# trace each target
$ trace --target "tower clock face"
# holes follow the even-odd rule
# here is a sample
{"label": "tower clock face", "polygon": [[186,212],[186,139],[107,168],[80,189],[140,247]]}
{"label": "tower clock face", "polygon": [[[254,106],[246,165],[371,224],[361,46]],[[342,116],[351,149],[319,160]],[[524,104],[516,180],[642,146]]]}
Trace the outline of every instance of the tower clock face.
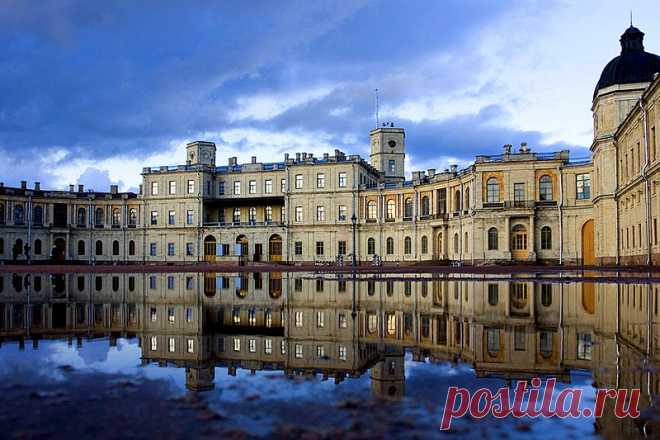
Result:
{"label": "tower clock face", "polygon": [[388,143],[389,147],[394,148],[395,148],[397,144],[395,140],[389,140]]}

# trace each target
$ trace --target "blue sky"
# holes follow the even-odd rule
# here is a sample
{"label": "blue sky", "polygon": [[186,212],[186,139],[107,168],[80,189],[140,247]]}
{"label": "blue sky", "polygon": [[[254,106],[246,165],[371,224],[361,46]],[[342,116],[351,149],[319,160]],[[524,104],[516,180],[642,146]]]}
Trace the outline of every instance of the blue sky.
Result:
{"label": "blue sky", "polygon": [[241,162],[256,154],[263,161],[281,160],[284,152],[310,151],[318,155],[336,148],[368,157],[368,130],[374,126],[374,88],[381,90],[381,117],[407,129],[407,169],[445,168],[451,163],[466,164],[477,154],[500,153],[502,144],[527,141],[534,150],[545,151],[570,148],[574,157],[586,157],[591,139],[591,96],[603,66],[620,51],[618,39],[627,26],[631,8],[636,26],[646,32],[645,45],[648,51],[660,53],[660,31],[651,26],[660,16],[658,1],[471,1],[222,1],[121,1],[45,0],[37,4],[20,0],[3,0],[0,4],[0,144],[0,180],[11,186],[23,179],[58,189],[77,182],[102,191],[115,182],[124,190],[138,187],[141,167],[183,163],[185,142],[202,139],[218,143],[218,163],[225,164],[228,156],[238,155]]}

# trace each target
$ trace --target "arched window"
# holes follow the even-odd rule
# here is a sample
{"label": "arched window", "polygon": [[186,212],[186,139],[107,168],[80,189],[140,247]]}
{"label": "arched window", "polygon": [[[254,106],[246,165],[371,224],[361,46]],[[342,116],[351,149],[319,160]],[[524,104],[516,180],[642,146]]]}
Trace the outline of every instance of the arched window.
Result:
{"label": "arched window", "polygon": [[137,211],[135,208],[131,208],[129,211],[128,224],[130,226],[136,226],[137,222]]}
{"label": "arched window", "polygon": [[461,209],[461,195],[459,190],[456,190],[454,194],[454,212],[459,212]]}
{"label": "arched window", "polygon": [[512,250],[527,250],[527,235],[525,226],[519,224],[513,227],[513,233],[511,238],[512,242]]}
{"label": "arched window", "polygon": [[424,254],[428,253],[428,239],[426,236],[422,236],[421,239],[421,253]]}
{"label": "arched window", "polygon": [[114,208],[112,211],[112,226],[119,226],[121,222],[120,210],[118,208]]}
{"label": "arched window", "polygon": [[459,237],[458,233],[455,233],[454,236],[454,253],[457,254],[459,253]]}
{"label": "arched window", "polygon": [[98,226],[102,226],[104,223],[104,212],[103,208],[98,207],[100,208],[96,208],[95,213],[95,225]]}
{"label": "arched window", "polygon": [[539,200],[544,201],[549,201],[553,200],[553,194],[552,181],[550,176],[545,175],[540,178],[539,183]]}
{"label": "arched window", "polygon": [[130,239],[128,248],[129,246],[128,252],[130,256],[134,256],[135,254],[136,246],[135,248],[135,243],[132,239],[131,241]]}
{"label": "arched window", "polygon": [[20,225],[24,223],[24,207],[21,205],[16,205],[14,208],[14,223]]}
{"label": "arched window", "polygon": [[464,210],[469,210],[470,208],[470,191],[469,187],[466,187],[464,191],[465,193],[465,199]]}
{"label": "arched window", "polygon": [[494,177],[492,177],[487,180],[487,203],[500,203],[500,189],[498,180]]}
{"label": "arched window", "polygon": [[372,255],[376,253],[375,250],[375,239],[373,238],[369,238],[367,241],[367,253],[370,255]]}
{"label": "arched window", "polygon": [[411,250],[411,238],[409,237],[405,237],[404,240],[404,253],[408,255],[409,253],[410,255],[412,251]]}
{"label": "arched window", "polygon": [[428,216],[430,212],[430,207],[429,198],[428,196],[424,196],[423,198],[422,196],[421,207],[421,215],[424,216]]}
{"label": "arched window", "polygon": [[114,239],[112,246],[112,252],[113,256],[118,256],[120,252],[120,250],[119,241],[115,240]]}
{"label": "arched window", "polygon": [[541,287],[541,302],[544,307],[549,307],[552,303],[552,285],[550,284],[542,284]]}
{"label": "arched window", "polygon": [[377,218],[377,207],[376,202],[372,200],[368,202],[367,207],[367,219],[374,220]]}
{"label": "arched window", "polygon": [[85,241],[83,240],[79,240],[77,246],[77,251],[78,255],[85,255]]}
{"label": "arched window", "polygon": [[544,226],[541,230],[541,249],[546,250],[552,249],[552,235],[551,228],[548,226]]}
{"label": "arched window", "polygon": [[467,253],[469,250],[469,240],[468,233],[467,230],[464,234],[464,251]]}
{"label": "arched window", "polygon": [[43,225],[43,208],[40,206],[35,206],[33,212],[33,224],[38,225]]}
{"label": "arched window", "polygon": [[79,207],[77,213],[77,225],[80,226],[85,226],[86,224],[86,209],[82,207]]}
{"label": "arched window", "polygon": [[412,218],[413,214],[413,203],[411,198],[406,198],[404,202],[404,217],[408,218]]}
{"label": "arched window", "polygon": [[498,293],[499,295],[498,288],[498,284],[488,284],[488,304],[491,306],[496,306],[498,303]]}
{"label": "arched window", "polygon": [[95,246],[95,253],[97,256],[101,256],[103,253],[103,244],[101,240],[97,240]]}
{"label": "arched window", "polygon": [[395,201],[391,199],[387,201],[386,219],[394,219],[396,215],[396,210]]}
{"label": "arched window", "polygon": [[42,243],[40,239],[36,239],[34,243],[34,255],[41,255],[42,251]]}
{"label": "arched window", "polygon": [[1,204],[0,202],[0,224],[5,224],[5,205],[3,201]]}
{"label": "arched window", "polygon": [[497,250],[498,248],[498,232],[497,228],[493,227],[491,227],[488,231],[488,250]]}
{"label": "arched window", "polygon": [[386,241],[386,252],[389,256],[390,255],[394,254],[394,241],[392,237],[388,237]]}

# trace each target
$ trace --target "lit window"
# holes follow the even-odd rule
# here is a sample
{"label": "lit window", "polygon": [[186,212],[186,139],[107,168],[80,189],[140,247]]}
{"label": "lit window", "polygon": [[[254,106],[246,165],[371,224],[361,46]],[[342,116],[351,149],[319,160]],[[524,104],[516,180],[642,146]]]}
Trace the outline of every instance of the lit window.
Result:
{"label": "lit window", "polygon": [[195,184],[194,180],[188,180],[187,184],[188,194],[193,194],[195,191]]}
{"label": "lit window", "polygon": [[338,208],[338,220],[341,221],[346,221],[347,219],[347,206],[343,205],[339,205]]}
{"label": "lit window", "polygon": [[346,314],[342,313],[341,312],[338,316],[338,324],[339,328],[347,328],[347,319]]}
{"label": "lit window", "polygon": [[303,210],[302,206],[296,206],[295,209],[295,220],[298,224],[299,223],[303,221]]}
{"label": "lit window", "polygon": [[152,322],[156,322],[157,320],[157,309],[154,307],[153,306],[150,310],[150,317]]}
{"label": "lit window", "polygon": [[168,310],[168,320],[171,324],[172,323],[175,321],[175,310],[173,307],[169,307]]}
{"label": "lit window", "polygon": [[264,340],[264,350],[265,354],[272,354],[272,339],[268,338]]}
{"label": "lit window", "polygon": [[251,353],[255,353],[256,351],[256,340],[254,339],[249,339],[248,342],[248,351]]}
{"label": "lit window", "polygon": [[300,328],[303,326],[303,313],[302,311],[298,311],[296,312],[295,313],[295,327]]}
{"label": "lit window", "polygon": [[324,206],[317,206],[317,221],[322,222],[320,221],[325,221],[325,210]]}
{"label": "lit window", "polygon": [[153,336],[149,339],[151,339],[151,349],[152,351],[156,351],[158,347],[157,341],[157,337],[155,336]]}
{"label": "lit window", "polygon": [[320,345],[318,345],[317,348],[317,356],[320,360],[321,359],[325,357],[325,351],[324,346]]}
{"label": "lit window", "polygon": [[347,350],[346,346],[342,345],[340,345],[338,349],[338,355],[340,360],[345,361],[347,360]]}
{"label": "lit window", "polygon": [[170,181],[169,184],[169,194],[171,195],[175,195],[176,193],[176,181]]}
{"label": "lit window", "polygon": [[238,338],[233,338],[233,350],[236,352],[240,352],[241,348],[240,339]]}
{"label": "lit window", "polygon": [[194,353],[194,340],[192,339],[187,339],[187,352],[190,353]]}
{"label": "lit window", "polygon": [[174,337],[170,337],[169,339],[168,337],[168,351],[172,353],[175,352],[175,339]]}
{"label": "lit window", "polygon": [[303,358],[303,348],[302,344],[295,344],[295,357],[300,359]]}
{"label": "lit window", "polygon": [[317,313],[317,327],[319,328],[323,328],[324,326],[324,319],[325,315],[324,312],[320,311],[318,312]]}
{"label": "lit window", "polygon": [[295,188],[298,189],[302,189],[303,187],[304,178],[302,174],[301,176],[300,174],[295,176]]}

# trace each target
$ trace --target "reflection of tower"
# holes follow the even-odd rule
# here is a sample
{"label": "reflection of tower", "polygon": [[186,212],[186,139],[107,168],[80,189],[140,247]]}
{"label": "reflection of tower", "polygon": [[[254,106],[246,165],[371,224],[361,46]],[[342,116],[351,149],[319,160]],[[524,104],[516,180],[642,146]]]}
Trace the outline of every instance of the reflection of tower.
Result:
{"label": "reflection of tower", "polygon": [[405,385],[404,358],[404,350],[399,347],[387,350],[382,360],[371,368],[371,387],[373,395],[378,398],[398,400],[404,396]]}
{"label": "reflection of tower", "polygon": [[206,367],[202,368],[192,367],[188,367],[186,370],[186,386],[189,390],[196,391],[205,391],[214,389],[214,385],[215,371],[214,367]]}

